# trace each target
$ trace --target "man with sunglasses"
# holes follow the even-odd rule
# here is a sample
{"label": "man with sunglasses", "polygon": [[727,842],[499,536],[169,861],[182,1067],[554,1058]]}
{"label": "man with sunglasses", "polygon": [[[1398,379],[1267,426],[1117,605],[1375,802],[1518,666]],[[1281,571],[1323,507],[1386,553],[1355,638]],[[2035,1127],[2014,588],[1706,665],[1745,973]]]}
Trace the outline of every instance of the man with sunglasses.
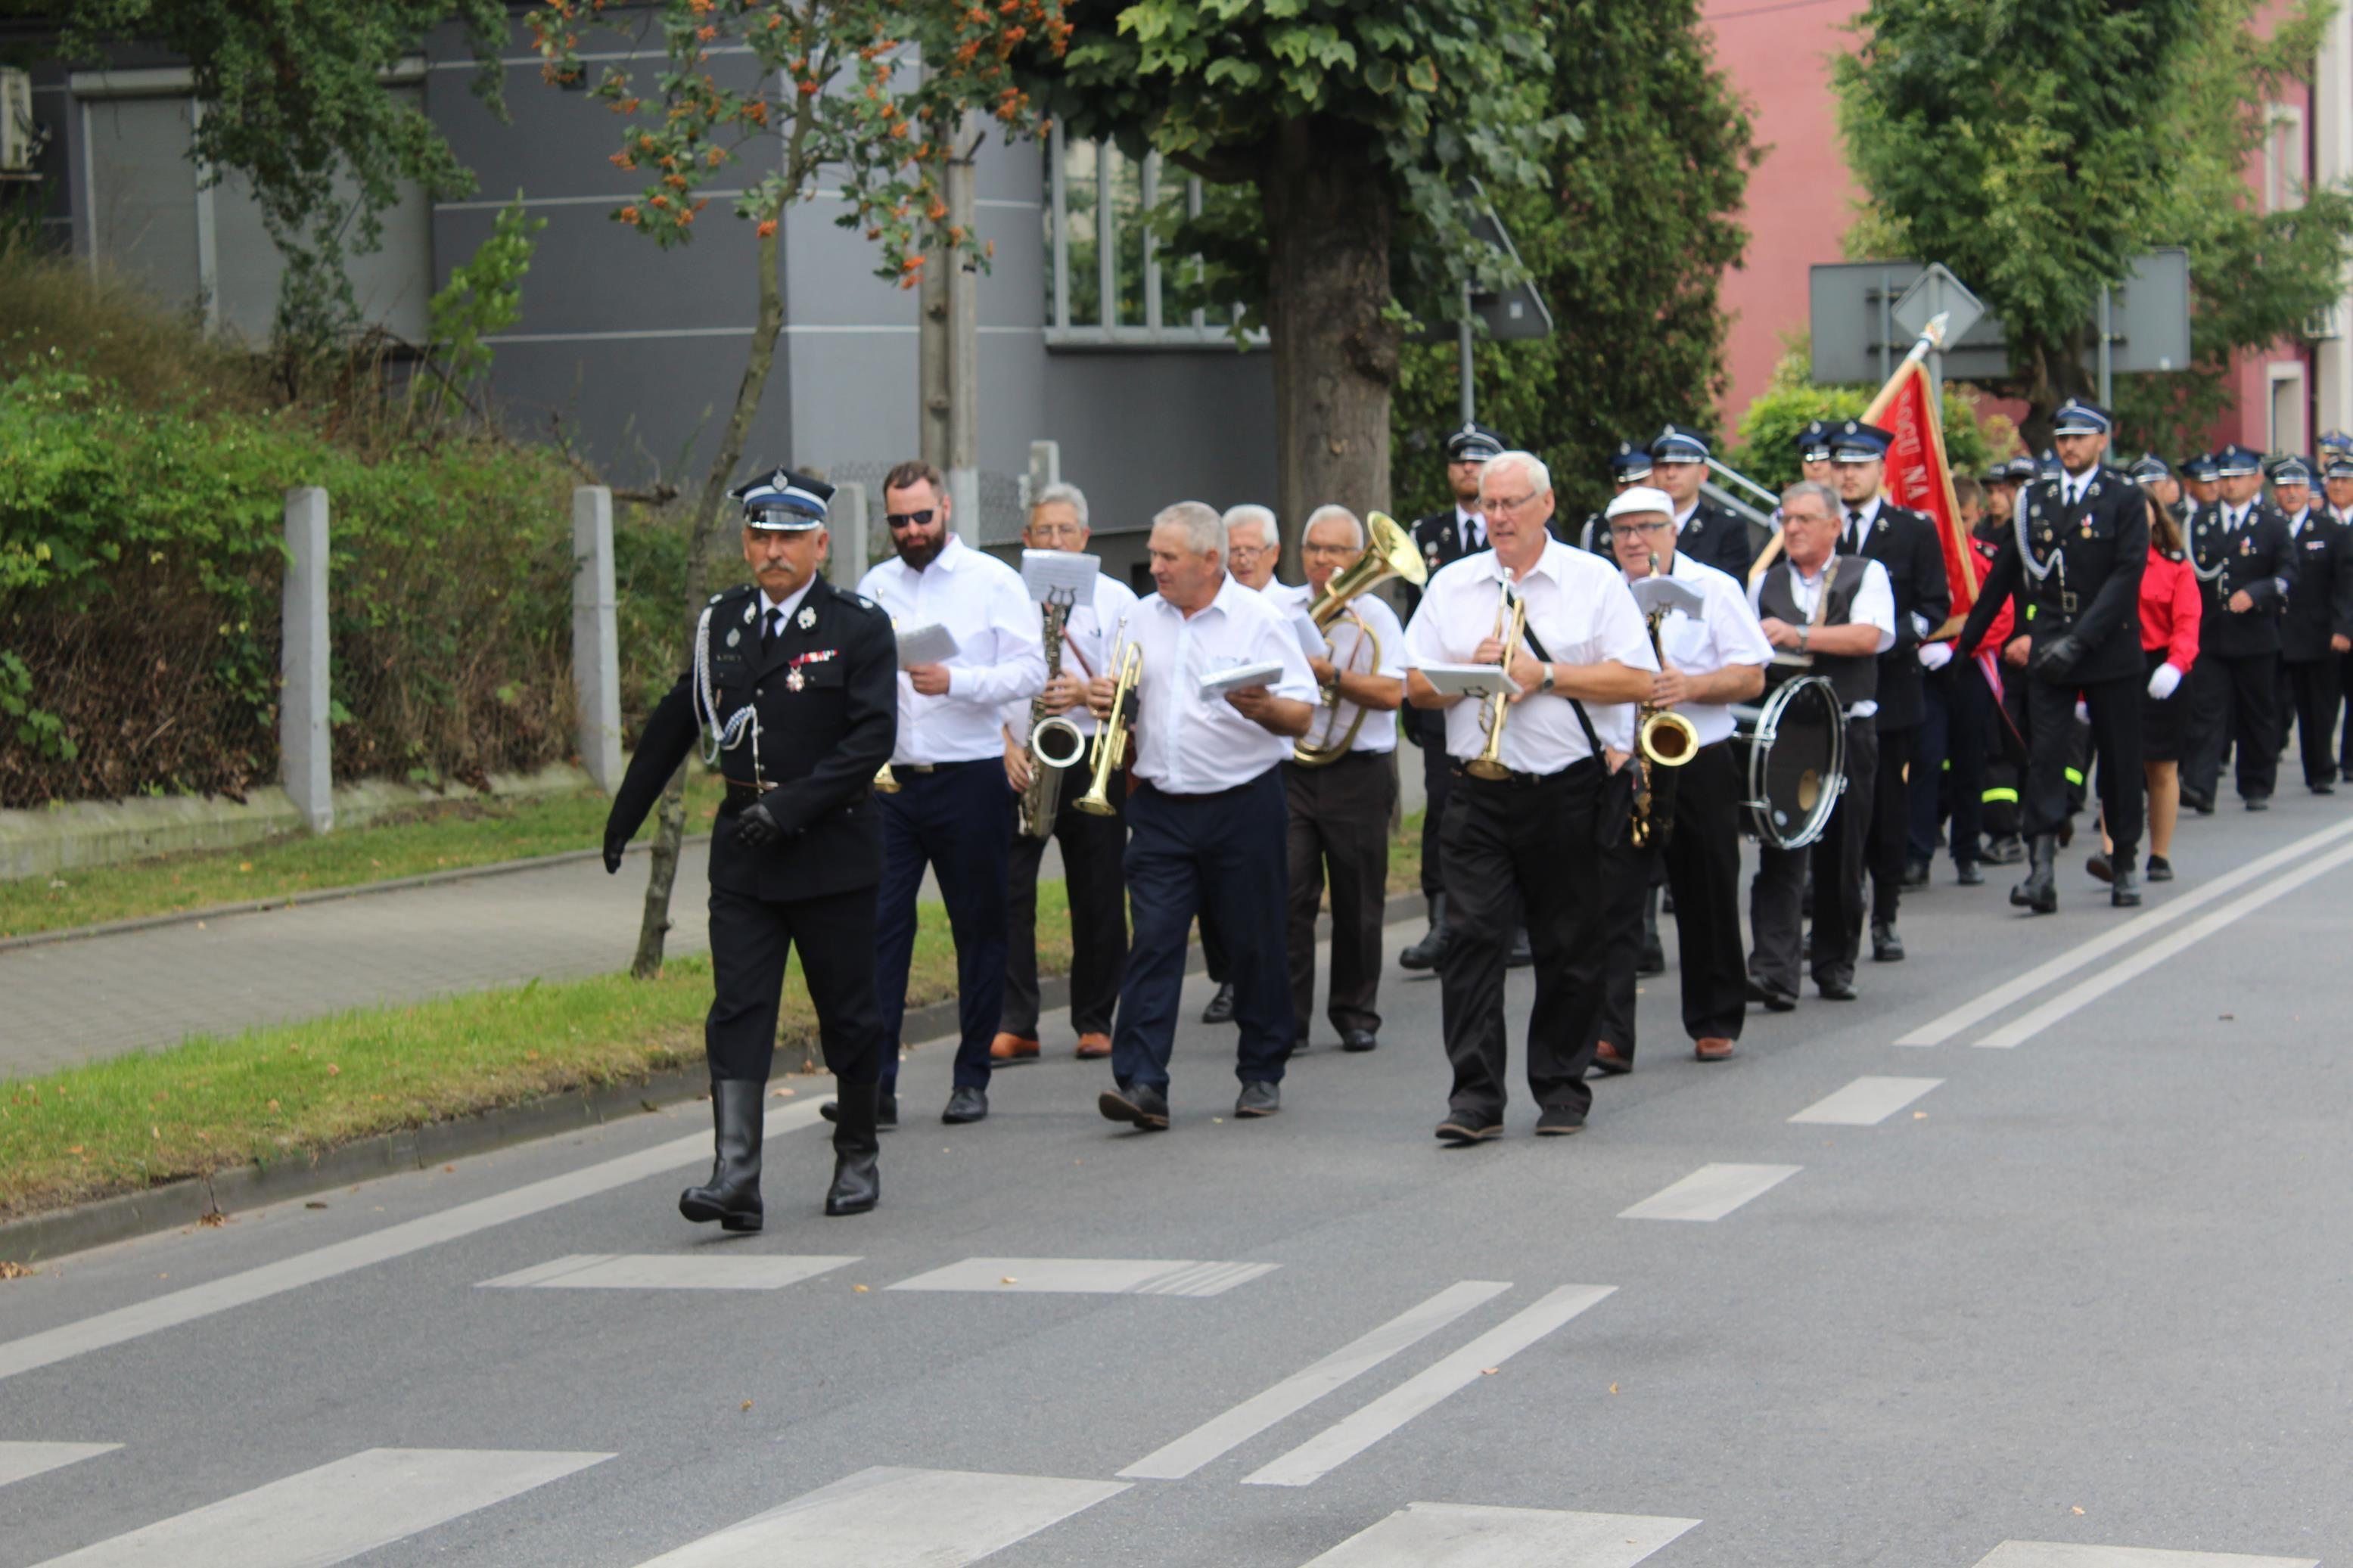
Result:
{"label": "man with sunglasses", "polygon": [[1000,726],[1005,707],[1042,691],[1045,676],[1040,621],[1018,571],[955,538],[941,474],[929,463],[909,459],[890,470],[882,489],[894,557],[868,571],[860,590],[889,613],[902,637],[921,626],[938,625],[954,637],[956,652],[941,661],[902,666],[898,677],[898,731],[890,768],[900,788],[880,795],[885,858],[874,962],[883,1022],[882,1125],[896,1125],[896,1079],[907,979],[916,931],[918,894],[928,867],[946,906],[957,953],[960,1037],[944,1123],[974,1123],[987,1117],[992,1043],[1000,1021],[1007,966],[1012,793],[1004,766]]}

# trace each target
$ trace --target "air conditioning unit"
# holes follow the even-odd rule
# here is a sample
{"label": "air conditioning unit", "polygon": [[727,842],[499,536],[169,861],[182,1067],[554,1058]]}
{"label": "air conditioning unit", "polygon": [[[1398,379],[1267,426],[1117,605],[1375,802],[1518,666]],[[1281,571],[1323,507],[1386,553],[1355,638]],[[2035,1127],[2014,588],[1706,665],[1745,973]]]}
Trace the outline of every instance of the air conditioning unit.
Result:
{"label": "air conditioning unit", "polygon": [[2346,303],[2340,300],[2308,318],[2304,325],[2303,335],[2308,342],[2336,341],[2346,337]]}
{"label": "air conditioning unit", "polygon": [[34,118],[32,85],[28,73],[20,68],[0,67],[0,177],[25,178],[33,176],[45,137]]}

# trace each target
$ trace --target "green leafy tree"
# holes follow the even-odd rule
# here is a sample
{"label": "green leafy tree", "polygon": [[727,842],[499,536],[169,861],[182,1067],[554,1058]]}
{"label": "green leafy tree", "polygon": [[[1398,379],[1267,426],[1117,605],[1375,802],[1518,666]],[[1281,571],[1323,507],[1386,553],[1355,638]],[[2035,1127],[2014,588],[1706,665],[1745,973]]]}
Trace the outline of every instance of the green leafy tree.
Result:
{"label": "green leafy tree", "polygon": [[427,301],[436,376],[433,408],[442,410],[452,396],[463,399],[491,366],[493,355],[486,339],[508,329],[522,318],[522,285],[547,219],[527,214],[521,193],[497,214],[491,234],[469,260],[453,268],[447,284]]}
{"label": "green leafy tree", "polygon": [[[688,631],[702,606],[712,544],[772,370],[783,320],[778,227],[786,208],[833,191],[847,199],[839,221],[879,246],[878,273],[913,289],[927,266],[987,263],[978,237],[951,224],[944,185],[951,159],[969,156],[975,143],[966,121],[987,114],[1011,136],[1035,128],[1034,102],[1008,61],[1018,49],[1054,58],[1070,34],[1060,0],[670,0],[650,9],[603,0],[546,0],[526,15],[551,85],[584,83],[581,29],[597,22],[632,33],[659,27],[662,63],[641,79],[627,62],[607,65],[591,90],[623,123],[613,165],[646,177],[641,194],[611,215],[665,249],[689,244],[718,180],[740,190],[731,208],[754,230],[756,320],[732,410],[698,490],[686,503]],[[659,973],[684,813],[682,768],[664,793],[634,973],[648,979]],[[749,70],[727,56],[749,54]]]}
{"label": "green leafy tree", "polygon": [[[1606,460],[1619,439],[1645,437],[1669,420],[1704,424],[1722,391],[1725,319],[1717,302],[1722,270],[1738,261],[1748,236],[1735,217],[1757,154],[1746,110],[1717,67],[1694,0],[1571,0],[1542,10],[1543,41],[1552,62],[1545,109],[1582,125],[1582,136],[1552,148],[1539,180],[1490,193],[1556,321],[1549,338],[1518,342],[1481,342],[1473,351],[1480,419],[1546,460],[1571,520],[1601,504],[1609,492]],[[1459,423],[1458,349],[1451,343],[1409,345],[1403,353],[1393,416],[1393,492],[1403,517],[1446,507],[1441,441]]]}
{"label": "green leafy tree", "polygon": [[1199,220],[1172,220],[1166,240],[1176,255],[1202,254],[1218,289],[1270,336],[1276,398],[1277,508],[1293,535],[1313,505],[1339,498],[1358,508],[1388,507],[1390,404],[1412,310],[1436,321],[1465,280],[1498,281],[1494,259],[1470,239],[1466,182],[1475,176],[1498,190],[1542,183],[1546,152],[1577,128],[1544,102],[1553,67],[1534,0],[1368,0],[1347,6],[1302,0],[1071,0],[1069,50],[1059,63],[1030,50],[1021,58],[1025,80],[1074,137],[1112,137],[1132,154],[1150,148],[1222,191]]}
{"label": "green leafy tree", "polygon": [[[2001,318],[2010,339],[2010,376],[1989,389],[2028,402],[2027,437],[2040,446],[2058,402],[2092,390],[2085,363],[2099,289],[2126,276],[2135,258],[2157,245],[2189,243],[2198,289],[2194,346],[2210,381],[2234,352],[2271,342],[2334,296],[2353,210],[2341,192],[2314,192],[2297,215],[2259,215],[2242,181],[2249,152],[2261,142],[2265,96],[2280,79],[2306,70],[2327,5],[2310,2],[2289,9],[2266,44],[2253,34],[2259,0],[2151,0],[2124,7],[2095,0],[1873,0],[1853,25],[1862,42],[1833,66],[1842,133],[1871,206],[1849,243],[1856,251],[1943,260]],[[2219,406],[2220,387],[2141,390],[2138,419],[2190,420]]]}

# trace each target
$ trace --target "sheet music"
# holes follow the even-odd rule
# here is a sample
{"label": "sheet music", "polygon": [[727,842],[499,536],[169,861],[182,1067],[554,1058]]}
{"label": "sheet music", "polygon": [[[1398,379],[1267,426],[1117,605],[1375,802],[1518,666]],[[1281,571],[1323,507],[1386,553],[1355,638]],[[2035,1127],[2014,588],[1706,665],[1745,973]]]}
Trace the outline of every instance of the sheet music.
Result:
{"label": "sheet music", "polygon": [[1214,700],[1231,691],[1256,686],[1268,686],[1281,679],[1284,667],[1280,661],[1270,660],[1204,674],[1200,681],[1199,690],[1202,700]]}
{"label": "sheet music", "polygon": [[1516,695],[1523,689],[1519,683],[1499,667],[1492,665],[1430,663],[1417,667],[1426,680],[1441,695],[1486,699],[1500,691]]}
{"label": "sheet music", "polygon": [[1096,579],[1100,570],[1100,557],[1080,552],[1024,549],[1020,574],[1032,602],[1042,603],[1058,591],[1071,604],[1092,604]]}
{"label": "sheet music", "polygon": [[923,625],[899,629],[896,636],[899,667],[902,669],[926,665],[944,663],[960,651],[960,646],[952,632],[941,624],[928,623]]}

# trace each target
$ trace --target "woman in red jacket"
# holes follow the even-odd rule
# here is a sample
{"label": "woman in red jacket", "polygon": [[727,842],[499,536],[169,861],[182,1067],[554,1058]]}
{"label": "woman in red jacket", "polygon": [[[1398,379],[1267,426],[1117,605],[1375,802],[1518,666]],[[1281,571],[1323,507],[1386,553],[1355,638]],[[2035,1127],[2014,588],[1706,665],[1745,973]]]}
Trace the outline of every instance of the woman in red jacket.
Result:
{"label": "woman in red jacket", "polygon": [[[2187,720],[2186,679],[2198,655],[2201,595],[2187,558],[2182,532],[2169,508],[2148,499],[2150,547],[2139,595],[2141,638],[2149,674],[2142,717],[2142,746],[2148,800],[2149,853],[2145,872],[2149,882],[2172,880],[2174,874],[2168,858],[2179,805],[2179,763]],[[2105,880],[2108,865],[2105,853],[2091,862],[2092,874]]]}

